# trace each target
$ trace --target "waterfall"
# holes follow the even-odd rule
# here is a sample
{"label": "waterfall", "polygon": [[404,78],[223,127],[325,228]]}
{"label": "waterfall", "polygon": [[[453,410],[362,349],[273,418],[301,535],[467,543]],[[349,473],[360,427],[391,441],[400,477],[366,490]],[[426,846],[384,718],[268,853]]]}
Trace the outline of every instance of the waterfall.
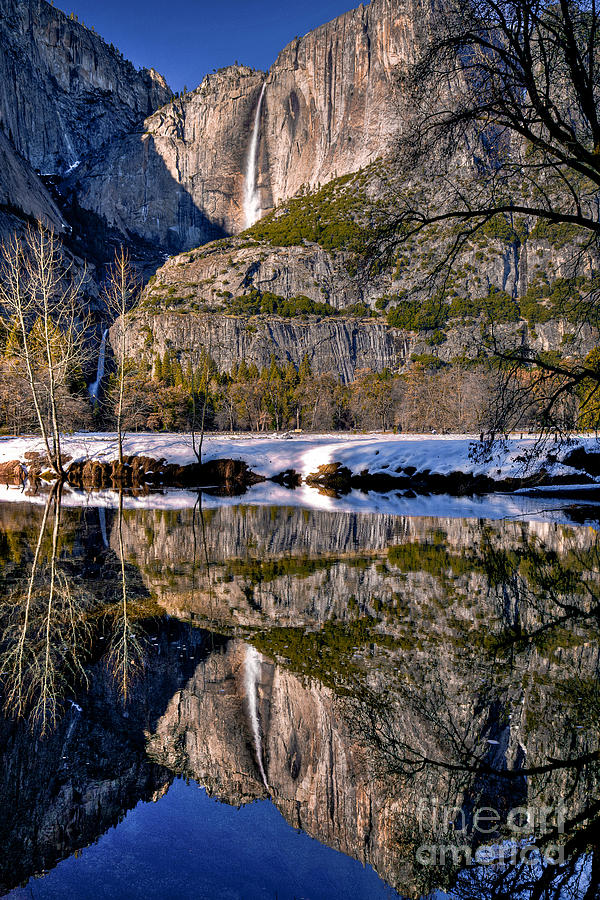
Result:
{"label": "waterfall", "polygon": [[257,183],[258,167],[258,156],[260,136],[260,122],[263,102],[266,86],[266,81],[262,87],[255,115],[252,136],[248,153],[244,192],[244,203],[245,227],[249,228],[260,218],[261,204]]}
{"label": "waterfall", "polygon": [[100,388],[102,380],[104,376],[105,369],[106,347],[106,341],[108,333],[108,329],[103,332],[99,353],[96,379],[89,387],[89,393],[94,405],[98,402]]}
{"label": "waterfall", "polygon": [[263,762],[262,740],[258,709],[258,683],[260,671],[260,655],[252,645],[246,645],[245,667],[245,675],[244,679],[248,711],[257,761],[262,780],[268,791],[269,789]]}
{"label": "waterfall", "polygon": [[104,507],[99,507],[98,509],[100,525],[103,543],[105,548],[109,550],[109,543],[107,531],[106,516],[106,511]]}

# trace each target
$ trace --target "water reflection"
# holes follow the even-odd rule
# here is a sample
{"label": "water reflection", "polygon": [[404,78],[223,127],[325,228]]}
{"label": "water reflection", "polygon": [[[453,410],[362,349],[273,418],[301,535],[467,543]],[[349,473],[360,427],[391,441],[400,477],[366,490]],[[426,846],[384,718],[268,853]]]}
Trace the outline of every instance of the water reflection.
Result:
{"label": "water reflection", "polygon": [[129,510],[122,495],[113,510],[61,510],[60,493],[50,492],[44,505],[0,505],[0,551],[4,590],[2,601],[2,679],[6,718],[0,727],[5,756],[0,792],[2,845],[1,882],[5,890],[93,841],[141,799],[161,797],[176,775],[196,780],[212,796],[235,806],[268,796],[292,826],[374,868],[387,883],[412,898],[442,889],[457,897],[594,897],[600,883],[598,852],[600,709],[598,685],[598,620],[600,609],[600,549],[594,529],[535,522],[436,519],[247,506],[205,508],[200,497],[189,510]]}
{"label": "water reflection", "polygon": [[89,644],[90,630],[86,614],[91,602],[85,586],[77,581],[64,563],[64,548],[61,544],[61,519],[60,488],[54,488],[48,495],[43,512],[30,566],[22,579],[17,579],[12,588],[3,598],[0,613],[2,640],[1,670],[4,687],[4,710],[15,717],[27,714],[43,736],[55,726],[60,705],[73,682],[85,678],[84,659]]}

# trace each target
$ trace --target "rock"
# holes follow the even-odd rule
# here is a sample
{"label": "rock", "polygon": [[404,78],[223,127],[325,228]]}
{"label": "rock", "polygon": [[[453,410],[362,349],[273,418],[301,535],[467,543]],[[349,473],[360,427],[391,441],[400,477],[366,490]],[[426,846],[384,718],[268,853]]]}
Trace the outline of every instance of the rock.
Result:
{"label": "rock", "polygon": [[253,123],[262,88],[266,84],[261,110],[257,181],[261,212],[268,210],[306,185],[311,188],[336,176],[354,172],[383,154],[400,127],[396,102],[398,87],[395,67],[413,54],[417,28],[427,15],[425,6],[414,0],[374,0],[293,41],[284,49],[267,75],[241,66],[233,66],[206,77],[200,87],[147,118],[142,129],[118,139],[74,173],[68,185],[75,190],[82,206],[106,218],[108,223],[133,232],[174,252],[206,242],[219,234],[240,232],[245,226],[244,183]]}
{"label": "rock", "polygon": [[[67,230],[66,224],[54,201],[41,181],[28,163],[14,149],[4,133],[0,129],[0,210],[15,215],[19,218],[28,217],[40,220],[60,233]],[[7,234],[14,230],[14,222],[12,221],[4,225],[0,221],[0,236]]]}
{"label": "rock", "polygon": [[18,152],[36,169],[43,173],[63,173],[118,134],[131,130],[159,106],[170,100],[172,94],[162,77],[152,70],[138,70],[98,35],[43,0],[3,0],[0,21],[0,126]]}
{"label": "rock", "polygon": [[[403,358],[402,333],[388,327],[384,321],[334,319],[306,320],[267,318],[247,319],[214,315],[199,316],[171,313],[154,315],[141,311],[127,325],[126,354],[134,358],[150,354],[150,359],[170,348],[180,349],[182,361],[196,347],[207,348],[221,371],[229,371],[244,358],[248,364],[254,363],[260,368],[268,365],[273,354],[281,364],[291,360],[298,367],[306,355],[316,373],[333,372],[345,382],[352,381],[358,369],[398,368]],[[110,330],[110,341],[115,354],[120,350],[120,321]]]}
{"label": "rock", "polygon": [[336,495],[348,493],[351,489],[352,475],[351,471],[337,462],[320,465],[316,473],[312,473],[306,476],[305,480],[308,485],[322,488],[329,491],[335,492]]}
{"label": "rock", "polygon": [[75,487],[89,489],[110,487],[115,488],[119,487],[136,488],[148,486],[164,486],[193,487],[215,486],[242,489],[265,480],[251,471],[246,463],[238,460],[222,459],[182,466],[144,456],[137,457],[125,456],[122,464],[117,460],[106,462],[95,460],[78,461],[71,465],[67,474],[68,483]]}
{"label": "rock", "polygon": [[589,475],[599,477],[600,475],[600,453],[588,452],[585,448],[579,447],[567,454],[563,460],[563,464],[583,471]]}
{"label": "rock", "polygon": [[19,460],[7,461],[9,462],[0,463],[0,483],[7,484],[21,484],[24,480],[24,474],[22,465]]}
{"label": "rock", "polygon": [[[282,363],[293,362],[297,367],[306,355],[315,373],[332,373],[345,382],[352,381],[359,369],[400,371],[409,365],[413,356],[436,356],[441,362],[451,362],[458,357],[476,358],[483,350],[482,335],[483,320],[468,318],[447,322],[442,343],[431,344],[431,331],[412,332],[388,326],[385,316],[362,318],[344,314],[344,309],[358,302],[374,308],[378,299],[402,291],[411,299],[418,299],[423,276],[410,268],[398,276],[391,269],[368,277],[362,272],[355,275],[350,254],[340,251],[328,251],[315,244],[280,248],[265,242],[251,242],[243,236],[219,242],[171,258],[158,271],[146,289],[141,307],[128,321],[126,341],[128,355],[148,354],[150,358],[174,349],[183,361],[200,346],[208,349],[221,371],[228,371],[243,358],[259,367],[267,366],[273,354]],[[561,350],[568,335],[570,352],[583,357],[598,344],[598,330],[583,323],[573,336],[573,326],[566,320],[555,320],[528,327],[527,321],[495,324],[494,339],[503,346],[527,346],[536,351]],[[251,292],[269,292],[288,300],[301,295],[321,304],[325,298],[338,315],[325,317],[234,316],[229,313],[226,297],[241,297]],[[464,283],[464,296],[480,297],[481,288],[474,282]],[[568,267],[569,249],[556,254],[552,265]],[[119,351],[119,324],[111,332],[112,349]],[[463,261],[481,274],[482,266],[467,255]],[[495,284],[493,257],[486,276]]]}

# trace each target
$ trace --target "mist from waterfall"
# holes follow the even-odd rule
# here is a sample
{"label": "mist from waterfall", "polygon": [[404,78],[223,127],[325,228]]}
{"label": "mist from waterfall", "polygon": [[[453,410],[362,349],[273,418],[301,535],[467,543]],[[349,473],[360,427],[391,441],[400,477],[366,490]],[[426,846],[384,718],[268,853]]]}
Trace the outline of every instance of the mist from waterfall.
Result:
{"label": "mist from waterfall", "polygon": [[260,137],[260,124],[262,109],[266,86],[266,81],[262,87],[255,115],[252,136],[248,154],[244,190],[244,203],[245,227],[249,228],[260,218],[261,208],[261,202],[258,187],[258,156]]}
{"label": "mist from waterfall", "polygon": [[258,709],[258,685],[260,673],[260,656],[257,650],[251,645],[246,645],[246,652],[244,664],[244,682],[250,722],[257,762],[263,783],[268,791],[269,788],[264,768],[261,730]]}
{"label": "mist from waterfall", "polygon": [[99,351],[96,379],[89,387],[89,393],[91,398],[94,403],[98,402],[101,383],[105,372],[106,348],[106,342],[108,334],[108,330],[105,330],[103,333]]}

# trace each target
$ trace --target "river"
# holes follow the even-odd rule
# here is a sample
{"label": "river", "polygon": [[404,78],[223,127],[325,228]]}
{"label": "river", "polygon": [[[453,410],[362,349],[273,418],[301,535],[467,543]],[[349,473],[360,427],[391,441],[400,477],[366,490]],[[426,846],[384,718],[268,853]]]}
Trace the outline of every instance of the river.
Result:
{"label": "river", "polygon": [[273,486],[274,505],[266,487],[260,501],[178,492],[141,495],[0,494],[0,640],[3,713],[0,722],[0,895],[12,898],[394,898],[586,898],[599,895],[600,865],[598,849],[600,713],[599,666],[600,584],[599,507],[562,501],[514,500],[509,512],[434,497],[399,509],[357,494],[340,502],[322,492],[311,506],[286,504]]}

